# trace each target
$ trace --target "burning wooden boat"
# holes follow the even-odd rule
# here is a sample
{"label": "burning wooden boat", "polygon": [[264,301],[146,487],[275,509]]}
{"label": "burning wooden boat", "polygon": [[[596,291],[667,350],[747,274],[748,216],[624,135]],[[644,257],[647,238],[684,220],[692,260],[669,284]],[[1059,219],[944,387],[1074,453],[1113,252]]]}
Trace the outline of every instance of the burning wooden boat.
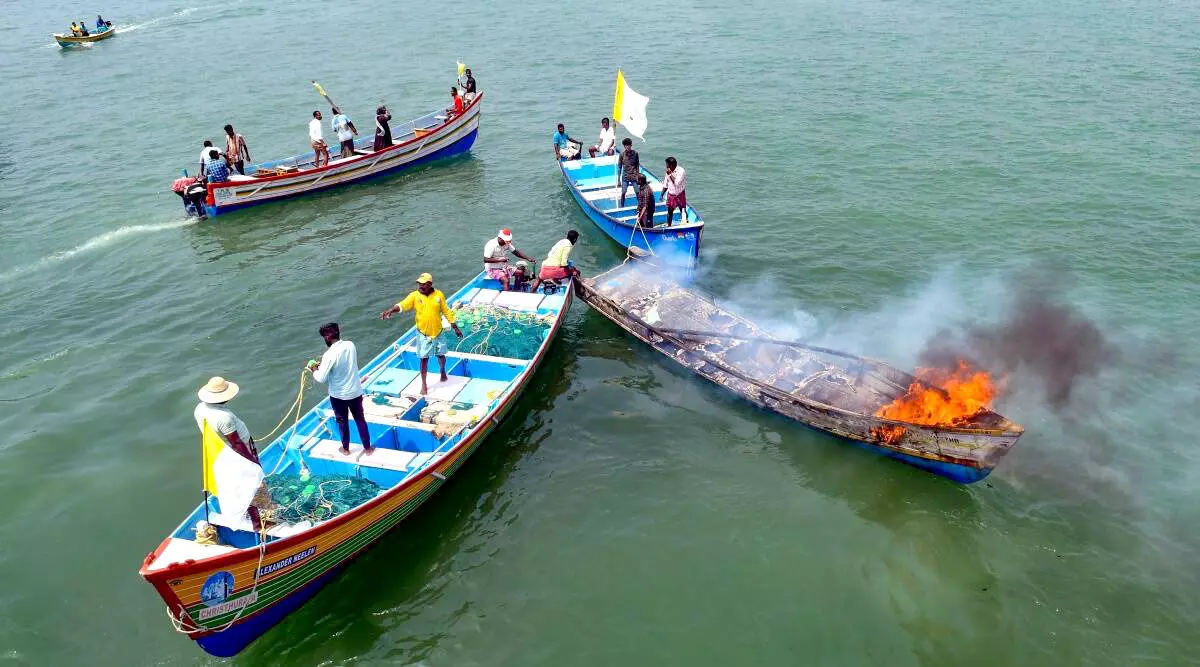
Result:
{"label": "burning wooden boat", "polygon": [[996,391],[989,377],[964,365],[946,372],[922,371],[916,377],[880,361],[825,348],[775,339],[750,321],[722,308],[713,299],[680,285],[657,266],[635,260],[575,285],[581,299],[643,342],[697,374],[762,407],[900,461],[962,483],[971,483],[985,478],[1023,433],[1024,428],[987,408]]}

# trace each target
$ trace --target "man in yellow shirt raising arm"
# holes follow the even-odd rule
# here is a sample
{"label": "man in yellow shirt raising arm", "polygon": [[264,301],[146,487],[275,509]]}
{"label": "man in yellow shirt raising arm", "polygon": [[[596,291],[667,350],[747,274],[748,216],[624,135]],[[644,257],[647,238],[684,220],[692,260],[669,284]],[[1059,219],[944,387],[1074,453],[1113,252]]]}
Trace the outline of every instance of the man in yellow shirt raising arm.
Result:
{"label": "man in yellow shirt raising arm", "polygon": [[426,378],[429,356],[437,355],[440,365],[440,379],[443,383],[448,379],[446,371],[446,358],[447,346],[440,338],[442,331],[442,315],[449,321],[454,332],[461,339],[464,335],[455,322],[453,311],[449,308],[444,295],[440,290],[434,289],[432,276],[428,273],[422,273],[417,280],[417,290],[412,292],[402,301],[382,312],[380,318],[386,320],[395,314],[413,309],[415,316],[415,324],[418,331],[418,345],[417,350],[420,361],[421,395],[426,395],[428,391]]}

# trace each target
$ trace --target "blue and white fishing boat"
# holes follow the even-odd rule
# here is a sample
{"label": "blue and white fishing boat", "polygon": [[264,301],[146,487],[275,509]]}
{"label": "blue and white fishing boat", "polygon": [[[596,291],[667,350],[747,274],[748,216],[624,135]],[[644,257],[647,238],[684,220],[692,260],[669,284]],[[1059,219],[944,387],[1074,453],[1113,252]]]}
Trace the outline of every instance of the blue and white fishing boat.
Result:
{"label": "blue and white fishing boat", "polygon": [[557,335],[574,294],[570,280],[553,294],[500,291],[498,282],[480,275],[447,299],[465,336],[460,340],[446,332],[448,381],[438,381],[437,361],[430,362],[428,395],[421,395],[416,328],[411,328],[361,370],[372,453],[366,454],[356,429],[351,429],[351,453],[344,456],[329,399],[324,399],[261,451],[260,458],[274,509],[264,510],[274,517],[264,540],[242,518],[241,525],[217,525],[215,542],[202,519],[216,525],[220,510],[219,497],[208,497],[145,559],[139,573],[163,598],[171,623],[213,656],[233,656],[304,603],[344,567],[435,493],[512,410]]}
{"label": "blue and white fishing boat", "polygon": [[675,211],[675,221],[670,227],[666,225],[666,203],[659,200],[663,186],[661,181],[643,166],[640,170],[655,193],[654,227],[642,227],[635,225],[637,207],[635,189],[629,188],[624,206],[620,200],[617,170],[617,155],[593,158],[561,161],[559,165],[565,182],[573,197],[592,222],[623,247],[634,248],[658,256],[660,260],[669,263],[691,264],[697,261],[704,224],[700,215],[690,204],[684,208],[681,219],[679,211]]}
{"label": "blue and white fishing boat", "polygon": [[[677,213],[671,225],[667,225],[666,204],[662,199],[663,183],[643,166],[640,170],[655,194],[655,207],[651,227],[636,226],[637,211],[636,192],[630,187],[623,203],[617,165],[618,155],[558,161],[562,176],[572,195],[587,216],[603,231],[633,254],[653,254],[664,264],[690,266],[697,262],[704,223],[698,212],[689,205],[684,207],[681,214]],[[618,68],[615,85],[612,121],[635,137],[642,138],[648,126],[647,109],[649,98],[636,92],[627,84],[622,71]],[[582,145],[572,139],[568,153],[582,158]]]}

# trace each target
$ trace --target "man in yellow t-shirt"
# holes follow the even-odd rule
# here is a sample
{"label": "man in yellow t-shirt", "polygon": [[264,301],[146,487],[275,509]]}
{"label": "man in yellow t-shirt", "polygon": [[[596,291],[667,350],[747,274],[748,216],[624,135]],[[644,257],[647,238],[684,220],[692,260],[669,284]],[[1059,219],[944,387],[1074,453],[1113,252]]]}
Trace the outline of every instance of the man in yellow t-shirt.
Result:
{"label": "man in yellow t-shirt", "polygon": [[386,320],[399,312],[414,310],[417,332],[417,351],[420,359],[421,395],[426,395],[428,391],[426,378],[429,356],[437,355],[440,365],[440,381],[447,382],[446,359],[447,346],[440,338],[442,331],[442,317],[449,321],[454,332],[461,339],[464,335],[455,322],[453,311],[449,308],[444,295],[440,290],[434,289],[432,276],[428,273],[423,273],[417,279],[417,290],[410,293],[405,299],[382,312],[380,318]]}

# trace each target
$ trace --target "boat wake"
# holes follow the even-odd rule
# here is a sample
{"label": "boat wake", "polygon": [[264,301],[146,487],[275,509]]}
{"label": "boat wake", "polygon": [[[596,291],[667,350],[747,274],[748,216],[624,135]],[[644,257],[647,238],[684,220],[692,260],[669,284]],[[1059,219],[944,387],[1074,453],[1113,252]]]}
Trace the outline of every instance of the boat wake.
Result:
{"label": "boat wake", "polygon": [[185,227],[196,224],[196,219],[185,220],[156,224],[125,226],[99,235],[73,248],[48,255],[34,262],[20,266],[0,274],[0,282],[4,282],[13,277],[49,266],[54,265],[82,254],[107,247],[125,238]]}
{"label": "boat wake", "polygon": [[199,7],[191,7],[178,10],[169,15],[152,19],[139,23],[134,23],[126,25],[118,25],[116,29],[118,33],[125,33],[140,30],[160,24],[164,22],[187,16],[199,10]]}

